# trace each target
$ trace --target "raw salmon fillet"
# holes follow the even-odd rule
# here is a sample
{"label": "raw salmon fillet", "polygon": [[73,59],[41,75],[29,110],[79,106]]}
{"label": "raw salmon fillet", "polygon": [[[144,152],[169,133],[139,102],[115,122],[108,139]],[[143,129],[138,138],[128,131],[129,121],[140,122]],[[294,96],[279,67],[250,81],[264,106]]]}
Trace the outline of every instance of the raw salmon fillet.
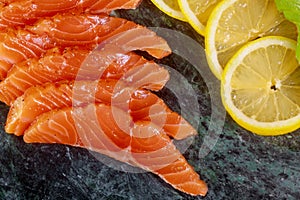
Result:
{"label": "raw salmon fillet", "polygon": [[[167,135],[160,129],[158,129],[153,125],[151,129],[147,128],[143,128],[145,121],[131,123],[132,119],[122,110],[103,104],[91,104],[85,107],[67,108],[56,110],[40,115],[36,121],[26,130],[24,137],[24,141],[28,143],[54,143],[70,145],[78,147],[82,147],[106,155],[123,162],[140,167],[157,175],[178,190],[194,195],[205,195],[207,192],[207,186],[199,177],[199,176],[187,162],[180,153]],[[115,118],[113,112],[116,112],[119,120]],[[120,129],[120,127],[127,127],[127,130]]]}
{"label": "raw salmon fillet", "polygon": [[54,47],[62,48],[78,46],[82,49],[91,50],[97,47],[98,44],[103,46],[103,42],[110,43],[105,45],[105,49],[109,48],[115,52],[113,53],[126,53],[135,50],[147,51],[151,55],[157,58],[161,58],[170,54],[171,50],[165,40],[158,36],[152,31],[146,28],[124,19],[105,16],[83,15],[76,16],[74,15],[67,14],[65,15],[58,15],[53,18],[43,20],[35,26],[29,28],[31,31],[9,29],[9,31],[0,34],[0,80],[3,80],[13,65],[30,58],[37,58],[43,56],[47,50],[50,50]]}
{"label": "raw salmon fillet", "polygon": [[0,2],[6,5],[17,1],[21,1],[19,0],[0,0]]}
{"label": "raw salmon fillet", "polygon": [[[108,105],[114,104],[113,105],[122,109],[130,114],[134,121],[148,121],[161,126],[168,135],[176,139],[182,139],[196,134],[197,133],[193,127],[177,113],[171,111],[159,97],[146,90],[138,89],[123,88],[123,84],[118,84],[118,81],[113,79],[103,79],[99,81],[79,81],[75,83],[72,80],[71,82],[65,81],[58,83],[48,83],[44,85],[29,88],[25,93],[14,101],[9,111],[5,127],[6,133],[13,133],[18,136],[23,135],[24,132],[35,119],[40,115],[49,111],[66,107],[77,106],[83,106],[92,103],[100,103]],[[118,85],[122,85],[122,88],[114,88]],[[129,99],[125,96],[130,94]]]}
{"label": "raw salmon fillet", "polygon": [[69,12],[73,14],[88,13],[92,14],[109,13],[114,10],[121,9],[133,9],[137,7],[142,0],[122,0],[124,1],[116,0],[16,0],[12,1],[2,0],[2,3],[6,4],[6,6],[2,7],[0,11],[0,24],[5,27],[10,27],[8,26],[17,27],[23,27],[26,25],[30,25],[34,24],[37,20],[46,17],[51,17],[59,13]]}
{"label": "raw salmon fillet", "polygon": [[[67,50],[63,53],[53,53],[40,59],[30,59],[14,66],[5,79],[0,84],[0,100],[8,105],[9,105],[18,97],[22,95],[26,90],[32,86],[41,85],[48,82],[56,82],[66,80],[96,80],[100,78],[106,78],[121,79],[125,82],[137,85],[137,83],[141,87],[157,90],[161,89],[169,79],[169,72],[152,61],[149,61],[138,55],[133,53],[123,54],[118,54],[116,58],[108,65],[99,66],[102,56],[96,59],[97,62],[88,68],[82,67],[82,64],[90,52],[85,50],[72,50]],[[143,80],[146,83],[143,85]]]}
{"label": "raw salmon fillet", "polygon": [[151,55],[157,58],[162,58],[170,54],[171,50],[166,41],[147,28],[125,19],[107,16],[108,15],[92,15],[84,14],[80,15],[64,14],[57,15],[52,18],[46,18],[40,21],[33,26],[26,26],[26,30],[41,36],[46,35],[57,45],[64,47],[75,46],[79,46],[82,48],[86,48],[93,49],[96,45],[100,44],[104,41],[106,43],[115,44],[114,48],[121,48],[125,51],[140,50],[146,51]]}
{"label": "raw salmon fillet", "polygon": [[23,61],[30,58],[38,58],[44,54],[46,50],[54,47],[54,45],[49,39],[47,35],[39,36],[23,30],[18,30],[8,29],[10,30],[4,33],[0,33],[0,80],[3,80],[6,76],[12,65]]}

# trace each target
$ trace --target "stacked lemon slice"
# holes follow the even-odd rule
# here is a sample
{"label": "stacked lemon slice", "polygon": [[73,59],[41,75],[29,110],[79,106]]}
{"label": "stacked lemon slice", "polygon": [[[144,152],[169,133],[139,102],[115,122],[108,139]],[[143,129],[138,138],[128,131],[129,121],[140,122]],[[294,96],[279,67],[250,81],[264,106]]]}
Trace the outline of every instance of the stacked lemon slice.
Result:
{"label": "stacked lemon slice", "polygon": [[231,57],[243,46],[249,42],[262,37],[273,35],[284,36],[293,39],[297,39],[297,29],[295,25],[284,18],[283,14],[278,11],[273,0],[224,0],[215,7],[208,21],[205,39],[207,58],[210,67],[213,72],[220,80],[223,69]]}
{"label": "stacked lemon slice", "polygon": [[163,12],[168,15],[172,17],[182,21],[186,21],[185,17],[181,11],[178,4],[177,0],[151,0],[153,4],[157,7]]}
{"label": "stacked lemon slice", "polygon": [[297,29],[295,25],[287,20],[282,13],[278,11],[274,0],[178,0],[176,5],[180,8],[182,14],[189,23],[197,32],[205,37],[205,46],[208,64],[211,70],[216,77],[221,80],[221,94],[224,106],[228,112],[236,122],[245,128],[255,133],[263,135],[278,135],[288,133],[300,128],[300,68],[299,63],[296,58],[296,49]]}

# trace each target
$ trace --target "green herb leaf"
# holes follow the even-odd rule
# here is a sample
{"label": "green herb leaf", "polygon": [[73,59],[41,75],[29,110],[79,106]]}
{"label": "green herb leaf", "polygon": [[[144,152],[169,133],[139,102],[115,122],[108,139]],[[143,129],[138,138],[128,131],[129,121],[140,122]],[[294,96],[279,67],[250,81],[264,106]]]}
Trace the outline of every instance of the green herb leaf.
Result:
{"label": "green herb leaf", "polygon": [[275,0],[275,2],[279,11],[283,12],[284,16],[290,21],[296,24],[297,25],[298,33],[298,39],[297,48],[296,52],[298,61],[300,62],[300,35],[299,31],[300,29],[300,0]]}

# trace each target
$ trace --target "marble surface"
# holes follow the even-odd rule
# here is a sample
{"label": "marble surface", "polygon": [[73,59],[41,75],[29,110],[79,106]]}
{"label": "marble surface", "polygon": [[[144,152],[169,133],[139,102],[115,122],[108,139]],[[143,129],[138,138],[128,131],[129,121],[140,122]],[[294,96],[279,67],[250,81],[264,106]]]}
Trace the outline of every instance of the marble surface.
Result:
{"label": "marble surface", "polygon": [[[183,199],[205,199],[209,200],[228,199],[300,199],[300,131],[277,137],[265,137],[257,136],[239,127],[224,111],[220,105],[214,105],[219,99],[212,99],[213,92],[219,92],[209,90],[209,84],[215,84],[215,82],[207,82],[192,64],[178,55],[173,55],[157,62],[170,66],[180,72],[188,82],[177,85],[178,89],[184,88],[184,84],[188,84],[195,91],[199,108],[182,111],[173,93],[167,88],[158,93],[173,110],[185,113],[185,117],[198,129],[199,134],[183,155],[208,184],[209,191],[206,197],[192,197],[177,191],[156,176],[149,173],[130,173],[113,169],[102,163],[87,150],[61,145],[37,144],[25,144],[22,138],[6,134],[3,129],[8,109],[6,105],[0,104],[0,123],[1,127],[0,142],[0,199],[78,199],[110,199],[114,200],[123,199],[168,199],[172,200]],[[162,27],[178,31],[192,38],[203,46],[203,38],[194,32],[188,24],[174,20],[162,13],[153,6],[149,0],[144,0],[137,10],[127,11],[120,11],[115,14],[149,27]],[[205,157],[201,154],[203,145],[209,135],[207,130],[213,130],[216,128],[215,139],[216,144],[211,144],[212,148]],[[220,122],[212,121],[211,116],[214,111],[220,116]],[[191,51],[196,57],[199,52]],[[221,126],[221,132],[216,126]],[[101,156],[104,160],[108,158]]]}

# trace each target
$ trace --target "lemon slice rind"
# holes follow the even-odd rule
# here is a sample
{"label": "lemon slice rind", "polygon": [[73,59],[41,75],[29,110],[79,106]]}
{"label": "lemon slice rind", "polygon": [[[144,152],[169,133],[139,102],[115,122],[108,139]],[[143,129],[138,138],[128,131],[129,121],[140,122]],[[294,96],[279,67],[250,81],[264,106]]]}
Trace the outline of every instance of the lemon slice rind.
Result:
{"label": "lemon slice rind", "polygon": [[215,76],[219,79],[221,79],[223,69],[219,63],[217,53],[213,47],[212,45],[207,45],[210,44],[214,44],[213,40],[214,40],[216,34],[217,24],[213,22],[217,21],[215,20],[220,18],[223,12],[220,11],[222,11],[228,7],[236,1],[237,0],[231,0],[226,3],[218,3],[212,12],[209,19],[208,18],[207,26],[205,27],[210,27],[206,29],[205,45],[206,49],[206,56],[208,64],[208,65]]}
{"label": "lemon slice rind", "polygon": [[[230,24],[227,26],[223,26],[227,19],[223,17],[223,13],[228,13],[224,16],[230,17],[230,13],[235,16],[234,12],[241,12],[236,7],[230,8],[234,5],[239,5],[247,9],[247,4],[240,0],[224,0],[219,3],[216,6],[213,10],[208,20],[206,27],[205,44],[207,61],[210,68],[214,75],[220,80],[224,69],[223,65],[219,59],[219,51],[227,52],[229,48],[233,52],[234,52],[244,45],[245,45],[258,37],[265,37],[269,35],[280,35],[280,29],[277,27],[280,23],[277,18],[274,22],[274,29],[268,30],[271,32],[263,32],[266,30],[261,30],[251,26],[247,24],[243,27],[234,24]],[[224,40],[224,44],[222,44],[222,41],[216,41],[218,31],[230,32],[234,32],[244,39],[243,41],[239,40],[236,41],[235,46],[226,46],[229,45],[225,42],[228,38],[232,39],[234,37],[231,35],[226,35],[222,36]],[[296,37],[297,33],[296,27],[290,27],[290,37]],[[251,16],[255,16],[254,13],[245,13],[245,17],[247,15]],[[239,31],[235,30],[231,30],[230,27],[234,27],[241,30]],[[218,47],[222,47],[222,50],[217,51],[216,46],[218,43]],[[232,54],[228,52],[228,60],[232,57],[229,56]],[[262,19],[259,17],[257,23],[260,23]],[[222,26],[220,29],[218,24],[222,22]],[[281,32],[282,36],[289,35],[286,33],[282,33]],[[286,21],[282,15],[282,22]],[[229,9],[234,9],[231,12],[227,11]],[[274,17],[277,16],[277,12],[274,13]],[[266,3],[271,3],[270,1],[266,1]],[[248,30],[247,27],[252,28]],[[252,10],[255,11],[255,9]],[[261,16],[264,17],[264,15]]]}
{"label": "lemon slice rind", "polygon": [[180,6],[181,11],[189,23],[200,35],[205,36],[205,30],[206,26],[201,23],[191,9],[187,1],[188,0],[178,0],[179,8]]}
{"label": "lemon slice rind", "polygon": [[[186,22],[187,21],[185,17],[181,11],[180,10],[176,10],[172,8],[162,0],[151,0],[152,3],[160,10],[169,16],[179,20],[182,21]],[[175,1],[177,0],[173,0]]]}
{"label": "lemon slice rind", "polygon": [[294,117],[290,118],[286,120],[270,122],[261,122],[254,119],[246,115],[240,110],[235,106],[231,98],[231,78],[235,70],[243,60],[250,52],[254,51],[259,48],[263,48],[267,47],[271,45],[278,45],[283,46],[287,48],[295,50],[297,44],[294,40],[279,36],[269,36],[250,42],[239,50],[231,59],[226,66],[222,76],[221,83],[221,91],[222,101],[225,108],[232,118],[241,126],[250,131],[259,135],[270,136],[286,134],[296,130],[300,127],[300,113]]}

